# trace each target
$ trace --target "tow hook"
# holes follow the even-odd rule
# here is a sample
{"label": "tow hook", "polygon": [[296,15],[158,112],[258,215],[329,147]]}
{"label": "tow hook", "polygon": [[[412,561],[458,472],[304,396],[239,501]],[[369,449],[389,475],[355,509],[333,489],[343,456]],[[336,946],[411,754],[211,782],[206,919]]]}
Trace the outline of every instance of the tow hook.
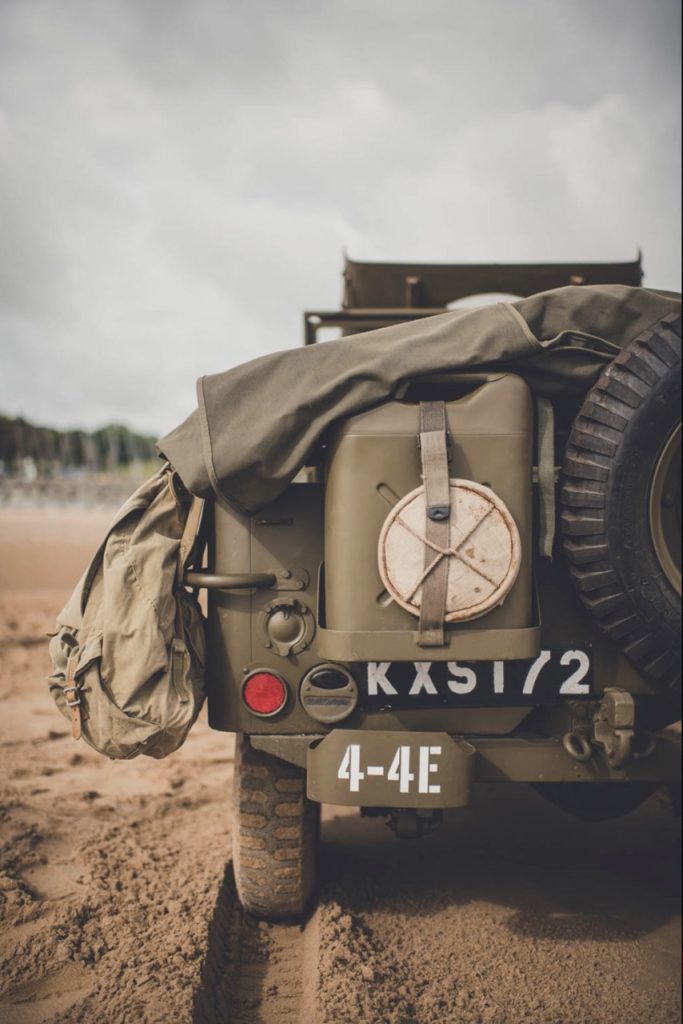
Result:
{"label": "tow hook", "polygon": [[581,762],[586,762],[590,760],[592,756],[592,750],[589,736],[587,730],[583,729],[575,729],[564,734],[563,739],[563,745],[566,752],[575,760]]}
{"label": "tow hook", "polygon": [[626,691],[618,688],[607,688],[604,693],[603,698],[595,713],[593,723],[593,742],[603,748],[609,765],[615,769],[620,769],[634,751],[635,721],[635,702],[633,696]]}

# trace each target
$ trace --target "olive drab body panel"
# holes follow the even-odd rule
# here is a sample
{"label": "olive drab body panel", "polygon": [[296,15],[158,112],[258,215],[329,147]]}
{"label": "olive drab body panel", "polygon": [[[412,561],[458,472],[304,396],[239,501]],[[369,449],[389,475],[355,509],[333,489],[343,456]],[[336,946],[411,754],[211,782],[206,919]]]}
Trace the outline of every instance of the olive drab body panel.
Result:
{"label": "olive drab body panel", "polygon": [[[260,731],[303,731],[313,723],[297,700],[298,683],[304,674],[322,659],[315,648],[318,607],[318,577],[323,558],[323,523],[322,486],[310,483],[292,484],[281,498],[255,516],[243,516],[216,503],[209,540],[209,560],[216,578],[225,573],[253,578],[270,574],[278,576],[270,587],[209,588],[207,628],[210,724],[216,728],[247,732],[255,723]],[[247,712],[241,697],[241,686],[249,673],[261,668],[282,675],[291,694],[277,718],[256,720]]]}
{"label": "olive drab body panel", "polygon": [[[416,660],[427,656],[417,643],[415,617],[386,592],[378,566],[378,540],[389,512],[422,482],[419,437],[419,396],[438,394],[444,398],[450,442],[449,476],[483,483],[506,505],[521,537],[521,565],[512,589],[500,605],[475,620],[447,625],[445,646],[429,652],[432,659],[534,657],[538,652],[541,632],[534,620],[532,568],[532,468],[534,417],[530,391],[522,379],[510,374],[460,375],[409,389],[403,401],[390,402],[341,424],[331,440],[326,469],[325,520],[325,622],[321,642],[324,653],[341,660],[353,660],[359,656]],[[487,635],[485,647],[480,646],[484,631]]]}

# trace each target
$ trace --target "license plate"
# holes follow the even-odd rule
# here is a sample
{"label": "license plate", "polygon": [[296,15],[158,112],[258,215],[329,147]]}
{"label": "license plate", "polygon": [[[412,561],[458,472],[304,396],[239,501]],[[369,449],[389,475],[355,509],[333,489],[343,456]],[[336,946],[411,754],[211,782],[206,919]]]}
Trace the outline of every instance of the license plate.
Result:
{"label": "license plate", "polygon": [[361,667],[361,706],[368,710],[501,705],[508,706],[554,704],[561,698],[577,699],[592,697],[593,691],[592,649],[585,645],[568,648],[542,650],[535,660],[476,662],[369,662]]}
{"label": "license plate", "polygon": [[437,808],[463,806],[468,803],[473,778],[475,749],[468,741],[437,732],[411,733],[392,731],[333,730],[317,745],[309,749],[307,761],[307,793],[310,798],[319,802],[354,806],[383,807]]}

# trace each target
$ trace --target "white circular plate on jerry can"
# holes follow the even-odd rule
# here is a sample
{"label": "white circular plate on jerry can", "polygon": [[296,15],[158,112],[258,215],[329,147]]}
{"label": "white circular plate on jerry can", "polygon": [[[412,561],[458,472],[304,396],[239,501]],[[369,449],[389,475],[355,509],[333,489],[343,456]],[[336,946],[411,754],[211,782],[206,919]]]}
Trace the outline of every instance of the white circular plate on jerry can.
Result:
{"label": "white circular plate on jerry can", "polygon": [[[482,616],[503,602],[516,580],[521,565],[521,542],[516,524],[505,504],[489,487],[469,480],[450,478],[450,494],[449,541],[443,549],[432,547],[433,560],[448,558],[448,579],[445,616],[445,622],[467,621]],[[400,500],[385,520],[380,535],[378,549],[379,573],[388,593],[402,607],[416,616],[420,614],[422,583],[426,574],[426,515],[424,486],[420,486]]]}

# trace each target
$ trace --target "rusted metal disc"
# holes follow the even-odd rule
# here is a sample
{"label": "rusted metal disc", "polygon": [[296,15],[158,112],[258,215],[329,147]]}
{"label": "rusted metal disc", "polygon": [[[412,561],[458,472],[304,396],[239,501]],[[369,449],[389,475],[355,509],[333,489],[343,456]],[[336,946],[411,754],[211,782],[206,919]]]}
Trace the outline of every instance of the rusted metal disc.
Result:
{"label": "rusted metal disc", "polygon": [[[445,622],[467,621],[483,615],[502,603],[516,580],[521,562],[521,543],[517,527],[506,505],[490,488],[472,481],[452,478],[450,482],[451,511],[449,521],[449,542],[443,550],[430,549],[431,563],[447,557],[449,566]],[[426,570],[426,552],[429,548],[425,535],[426,512],[424,487],[420,486],[400,500],[385,520],[380,534],[378,550],[379,572],[387,591],[400,606],[417,616],[420,612],[422,585]]]}

